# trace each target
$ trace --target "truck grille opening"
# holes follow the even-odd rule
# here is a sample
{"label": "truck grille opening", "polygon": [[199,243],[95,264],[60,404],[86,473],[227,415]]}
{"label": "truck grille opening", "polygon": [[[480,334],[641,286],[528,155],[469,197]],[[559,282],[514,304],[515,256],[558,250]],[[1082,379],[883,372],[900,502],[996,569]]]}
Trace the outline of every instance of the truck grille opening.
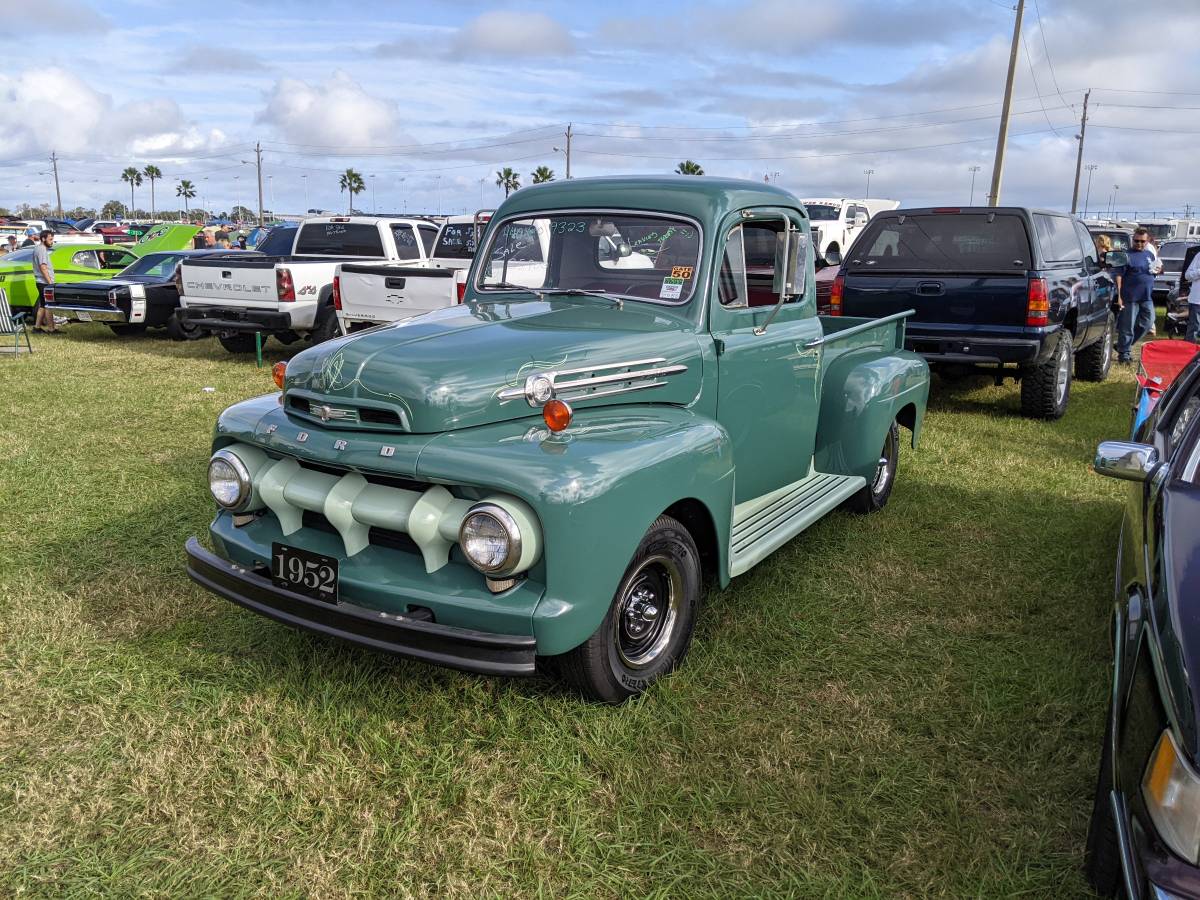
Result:
{"label": "truck grille opening", "polygon": [[404,429],[404,424],[398,413],[392,410],[362,406],[341,402],[328,404],[329,417],[320,415],[325,404],[312,402],[309,398],[289,395],[287,399],[287,409],[332,427],[354,427],[361,424],[383,426],[391,428]]}

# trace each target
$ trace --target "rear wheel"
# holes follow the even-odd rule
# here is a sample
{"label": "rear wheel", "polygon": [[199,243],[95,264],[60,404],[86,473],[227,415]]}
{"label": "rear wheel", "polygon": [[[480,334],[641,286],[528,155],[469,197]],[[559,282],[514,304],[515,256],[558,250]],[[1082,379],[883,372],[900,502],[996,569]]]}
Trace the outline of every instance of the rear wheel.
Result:
{"label": "rear wheel", "polygon": [[341,335],[335,310],[330,305],[319,310],[314,326],[311,332],[311,343],[316,344],[325,342]]}
{"label": "rear wheel", "polygon": [[197,340],[206,336],[207,332],[196,324],[184,321],[179,316],[179,311],[175,310],[170,316],[165,323],[167,334],[172,340],[181,341]]}
{"label": "rear wheel", "polygon": [[[227,351],[234,354],[243,354],[256,352],[255,333],[235,333],[228,335],[219,335],[218,339],[222,347]],[[264,335],[263,346],[267,339]]]}
{"label": "rear wheel", "polygon": [[1075,357],[1075,376],[1088,381],[1100,382],[1106,379],[1111,369],[1113,354],[1114,319],[1110,312],[1106,319],[1104,331],[1100,340],[1081,350]]}
{"label": "rear wheel", "polygon": [[647,689],[654,681],[673,670],[686,653],[691,638],[700,597],[701,573],[698,551],[690,533],[674,518],[660,516],[643,537],[622,579],[603,622],[590,638],[578,647],[554,659],[559,675],[589,699],[616,704]]}
{"label": "rear wheel", "polygon": [[1029,417],[1054,420],[1059,418],[1065,413],[1068,404],[1072,374],[1072,356],[1071,333],[1062,330],[1056,335],[1054,347],[1049,359],[1044,364],[1024,370],[1021,381],[1021,409],[1023,414]]}
{"label": "rear wheel", "polygon": [[141,334],[145,332],[147,327],[145,324],[111,324],[109,326],[113,333],[120,336],[125,336]]}
{"label": "rear wheel", "polygon": [[889,429],[876,466],[874,474],[870,482],[846,501],[847,507],[852,511],[863,514],[874,512],[883,508],[888,502],[898,467],[899,449],[899,429],[894,421]]}

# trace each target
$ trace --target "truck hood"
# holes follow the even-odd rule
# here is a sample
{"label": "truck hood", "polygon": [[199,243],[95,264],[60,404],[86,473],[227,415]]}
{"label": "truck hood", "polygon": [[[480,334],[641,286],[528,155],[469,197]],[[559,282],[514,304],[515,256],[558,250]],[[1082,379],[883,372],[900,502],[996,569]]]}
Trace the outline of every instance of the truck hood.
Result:
{"label": "truck hood", "polygon": [[[701,348],[694,323],[671,310],[632,301],[618,309],[597,298],[556,298],[551,301],[464,304],[319,345],[296,356],[287,366],[284,403],[289,414],[318,418],[332,426],[388,428],[419,433],[432,433],[533,416],[539,413],[523,396],[525,381],[532,374],[577,370],[559,381],[627,372],[629,381],[610,382],[587,392],[610,392],[593,398],[558,392],[578,409],[627,402],[689,404],[699,395],[702,376]],[[675,370],[655,376],[642,373],[666,366]]]}

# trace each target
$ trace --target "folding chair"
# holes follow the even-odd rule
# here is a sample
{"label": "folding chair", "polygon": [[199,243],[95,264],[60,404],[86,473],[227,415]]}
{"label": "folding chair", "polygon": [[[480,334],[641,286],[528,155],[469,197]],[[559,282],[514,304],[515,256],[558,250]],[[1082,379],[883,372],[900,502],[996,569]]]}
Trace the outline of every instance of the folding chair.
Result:
{"label": "folding chair", "polygon": [[[6,343],[0,348],[0,352],[11,353],[15,355],[26,352],[32,353],[33,349],[30,341],[28,329],[25,322],[26,313],[12,313],[5,290],[0,289],[0,341],[6,341],[7,335],[13,335],[14,343],[11,348]],[[26,346],[21,348],[21,340],[23,336]]]}

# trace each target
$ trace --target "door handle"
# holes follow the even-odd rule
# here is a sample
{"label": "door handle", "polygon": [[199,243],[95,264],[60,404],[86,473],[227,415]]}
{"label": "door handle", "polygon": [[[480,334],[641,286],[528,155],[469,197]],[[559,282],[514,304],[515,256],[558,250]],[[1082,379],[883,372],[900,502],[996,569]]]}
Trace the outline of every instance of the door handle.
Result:
{"label": "door handle", "polygon": [[803,351],[815,349],[823,345],[824,341],[823,337],[804,342],[800,346]]}
{"label": "door handle", "polygon": [[401,277],[387,277],[385,280],[385,287],[389,289],[404,289],[405,285],[405,278]]}
{"label": "door handle", "polygon": [[921,296],[942,296],[945,292],[944,285],[939,282],[928,282],[920,282],[916,287],[916,293]]}

